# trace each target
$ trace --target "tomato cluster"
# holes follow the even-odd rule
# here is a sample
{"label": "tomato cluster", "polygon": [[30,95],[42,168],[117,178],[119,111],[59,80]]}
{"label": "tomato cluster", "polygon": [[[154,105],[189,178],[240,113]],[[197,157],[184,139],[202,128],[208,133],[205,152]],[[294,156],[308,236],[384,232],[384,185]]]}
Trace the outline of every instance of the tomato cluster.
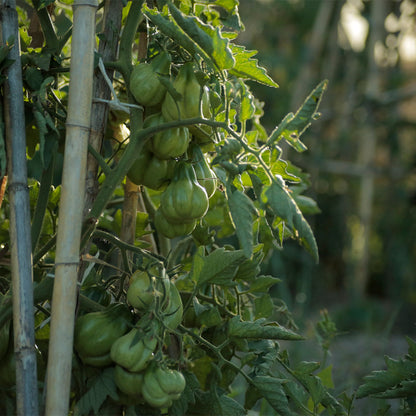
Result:
{"label": "tomato cluster", "polygon": [[[167,91],[166,85],[169,81],[170,61],[163,51],[153,59],[151,63],[140,63],[134,68],[130,81],[130,90],[136,101],[145,107],[149,115],[144,122],[144,127],[161,126],[160,130],[151,137],[127,174],[128,178],[136,184],[145,186],[151,189],[163,191],[160,200],[160,206],[155,213],[154,224],[158,232],[169,238],[185,235],[193,231],[198,220],[204,216],[208,208],[208,200],[216,191],[216,175],[209,165],[203,149],[206,144],[212,143],[213,129],[207,125],[197,124],[167,128],[163,128],[165,123],[179,120],[203,117],[208,120],[211,116],[211,109],[209,89],[205,86],[201,86],[195,73],[194,63],[186,62],[180,66],[176,76],[171,84],[172,90]],[[160,81],[165,77],[166,83]]]}
{"label": "tomato cluster", "polygon": [[165,331],[175,330],[182,321],[183,313],[182,300],[176,285],[163,275],[157,276],[147,271],[137,270],[130,278],[126,297],[128,303],[113,303],[102,311],[87,313],[77,318],[75,326],[74,348],[84,364],[97,368],[114,367],[114,381],[119,391],[120,403],[126,404],[135,403],[145,403],[156,408],[166,408],[171,406],[173,401],[178,399],[185,388],[185,379],[180,371],[169,369],[164,363],[163,348]]}

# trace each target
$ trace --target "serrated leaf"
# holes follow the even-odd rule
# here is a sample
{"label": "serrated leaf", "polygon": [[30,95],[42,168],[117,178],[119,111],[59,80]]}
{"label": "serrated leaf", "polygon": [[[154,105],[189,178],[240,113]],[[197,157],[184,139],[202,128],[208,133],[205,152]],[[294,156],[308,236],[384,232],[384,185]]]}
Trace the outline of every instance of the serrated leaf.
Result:
{"label": "serrated leaf", "polygon": [[233,192],[227,188],[227,199],[231,217],[240,245],[247,258],[251,257],[253,253],[253,216],[258,216],[258,213],[251,199],[247,195],[237,189]]}
{"label": "serrated leaf", "polygon": [[221,395],[218,399],[218,404],[219,410],[218,408],[219,413],[215,413],[222,416],[242,416],[246,415],[246,412],[244,408],[235,400],[225,395]]}
{"label": "serrated leaf", "polygon": [[265,294],[259,298],[255,298],[254,304],[255,310],[255,318],[257,319],[262,318],[266,318],[270,317],[273,311],[274,305],[271,297],[269,294]]}
{"label": "serrated leaf", "polygon": [[294,199],[297,205],[303,214],[310,215],[317,214],[321,212],[320,208],[318,207],[317,202],[313,199],[309,197],[302,195],[295,195]]}
{"label": "serrated leaf", "polygon": [[269,290],[271,286],[272,286],[282,281],[281,280],[281,279],[275,277],[269,276],[259,276],[251,282],[250,283],[250,292],[254,293],[257,292],[264,292]]}
{"label": "serrated leaf", "polygon": [[197,268],[193,266],[192,277],[199,285],[207,283],[227,286],[231,286],[235,285],[234,278],[238,267],[246,258],[244,253],[242,250],[228,251],[223,248],[219,248],[211,253],[207,256],[204,256],[200,253],[194,257],[194,262],[197,261],[198,266]]}
{"label": "serrated leaf", "polygon": [[303,337],[288,329],[281,326],[275,322],[264,324],[264,320],[260,319],[256,321],[241,321],[239,315],[230,319],[228,330],[229,336],[238,337],[236,338],[257,339],[292,340],[302,340]]}
{"label": "serrated leaf", "polygon": [[164,34],[169,37],[189,52],[192,56],[196,56],[201,55],[209,59],[209,57],[203,49],[202,49],[190,38],[186,34],[174,21],[170,20],[167,7],[163,8],[162,12],[160,12],[156,9],[151,9],[144,3],[142,10],[143,14]]}
{"label": "serrated leaf", "polygon": [[106,368],[96,376],[89,389],[80,399],[77,405],[79,414],[89,414],[92,410],[96,416],[97,415],[102,404],[103,404],[108,396],[117,401],[118,397],[117,388],[114,382],[114,368]]}
{"label": "serrated leaf", "polygon": [[252,281],[257,276],[260,271],[260,265],[264,257],[263,244],[259,244],[254,247],[253,251],[253,255],[251,258],[247,258],[239,267],[236,275],[236,279],[244,281]]}
{"label": "serrated leaf", "polygon": [[233,12],[239,4],[239,0],[216,0],[215,2],[215,6],[223,7],[227,12]]}
{"label": "serrated leaf", "polygon": [[280,178],[276,177],[276,182],[274,182],[266,189],[265,194],[268,204],[275,215],[283,219],[290,229],[296,230],[301,241],[317,262],[318,260],[318,250],[315,238],[311,229],[300,210],[291,196],[283,181]]}
{"label": "serrated leaf", "polygon": [[400,385],[381,393],[375,394],[374,397],[379,398],[386,399],[390,399],[407,398],[416,396],[416,380],[405,380],[400,383]]}
{"label": "serrated leaf", "polygon": [[233,44],[230,45],[235,60],[235,64],[233,68],[229,70],[229,73],[239,78],[253,80],[271,87],[278,88],[278,84],[268,75],[266,69],[258,66],[258,60],[252,58],[258,51],[249,51],[245,49],[245,47]]}
{"label": "serrated leaf", "polygon": [[256,376],[253,380],[253,384],[259,392],[267,401],[275,411],[277,411],[279,415],[286,416],[292,416],[292,413],[289,408],[289,403],[286,395],[283,388],[283,384],[287,382],[284,380],[269,376]]}
{"label": "serrated leaf", "polygon": [[357,398],[361,398],[385,392],[392,389],[399,387],[403,381],[409,380],[416,381],[416,362],[407,360],[395,360],[389,357],[385,357],[385,361],[387,366],[387,370],[377,370],[364,377],[365,383],[358,387],[356,395]]}
{"label": "serrated leaf", "polygon": [[[308,148],[301,142],[300,137],[309,126],[314,119],[320,104],[324,92],[329,81],[324,80],[313,90],[293,117],[290,117],[283,127],[278,129],[277,138],[284,138],[290,146],[299,152],[302,152]],[[269,139],[270,141],[273,134],[272,135]]]}
{"label": "serrated leaf", "polygon": [[234,66],[235,62],[232,52],[229,46],[229,40],[223,37],[222,36],[219,28],[215,28],[207,24],[203,23],[200,19],[195,16],[187,16],[185,15],[171,3],[169,3],[169,10],[173,18],[186,35],[202,49],[212,60],[219,69],[222,70],[230,69]]}

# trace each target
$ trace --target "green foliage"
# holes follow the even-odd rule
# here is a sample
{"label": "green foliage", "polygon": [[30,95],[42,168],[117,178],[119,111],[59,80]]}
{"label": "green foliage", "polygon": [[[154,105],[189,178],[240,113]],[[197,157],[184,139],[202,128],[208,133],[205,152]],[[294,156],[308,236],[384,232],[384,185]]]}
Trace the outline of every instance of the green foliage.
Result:
{"label": "green foliage", "polygon": [[408,402],[414,402],[416,395],[416,343],[409,338],[406,338],[409,346],[408,353],[403,359],[397,360],[385,356],[386,370],[377,370],[364,377],[364,384],[360,385],[355,395],[359,399],[369,396],[387,399],[404,399]]}
{"label": "green foliage", "polygon": [[[82,244],[78,327],[87,316],[106,316],[103,310],[120,303],[130,318],[121,325],[114,317],[82,337],[76,334],[70,400],[74,415],[100,414],[153,415],[245,415],[251,410],[259,414],[300,415],[348,415],[347,399],[338,398],[332,382],[332,367],[314,362],[292,363],[278,342],[304,341],[283,302],[272,295],[272,288],[281,282],[281,278],[263,273],[263,263],[276,249],[283,250],[287,239],[297,240],[318,261],[318,249],[314,234],[304,215],[319,213],[315,200],[301,194],[308,188],[308,176],[282,156],[281,139],[299,153],[307,148],[299,138],[319,115],[318,109],[328,82],[322,80],[295,113],[288,114],[269,134],[262,122],[264,104],[255,99],[247,80],[273,88],[279,87],[253,57],[256,53],[234,43],[243,26],[238,15],[238,0],[133,2],[124,7],[119,61],[103,63],[118,70],[114,84],[119,96],[128,101],[129,117],[117,122],[129,131],[122,140],[105,139],[101,152],[90,150],[98,166],[96,195],[84,225]],[[45,38],[45,47],[34,50],[27,45],[22,56],[27,117],[28,153],[33,234],[37,344],[46,363],[56,227],[59,222],[60,166],[58,157],[64,141],[68,83],[66,62],[70,55],[69,37],[72,14],[56,3],[59,11],[52,22],[45,7],[54,2],[46,1],[36,5]],[[208,177],[199,178],[191,148],[164,156],[166,165],[186,168],[205,204],[199,215],[191,215],[196,203],[185,198],[192,192],[175,192],[175,217],[166,201],[179,182],[178,175],[167,175],[156,167],[145,181],[143,172],[135,176],[144,201],[133,228],[135,240],[131,245],[120,238],[124,225],[122,219],[125,177],[144,159],[156,158],[149,143],[168,129],[189,129],[189,140],[206,162]],[[135,59],[130,52],[142,46],[136,32],[145,18],[148,35],[147,56],[140,61],[151,61],[167,53],[170,70],[154,74],[176,109],[191,107],[190,113],[155,124],[146,119],[161,111],[164,103],[152,101],[142,109],[128,88]],[[386,359],[388,370],[371,374],[357,392],[357,397],[409,398],[415,386],[415,344],[409,341],[409,356],[400,361]],[[318,338],[326,354],[337,330],[327,314],[317,326]],[[166,390],[162,378],[155,385],[154,374],[174,374],[186,383],[183,391]],[[192,74],[193,94],[184,93],[189,86],[175,83],[184,65]],[[8,202],[6,197],[0,236],[2,246],[8,249]],[[1,292],[10,301],[10,270],[2,264]],[[1,404],[9,415],[13,413],[9,398],[14,395],[13,387],[0,390]],[[173,234],[156,226],[161,211],[175,225],[180,225]],[[0,302],[0,325],[11,320],[10,302]],[[129,355],[148,348],[139,366]],[[119,377],[138,382],[125,392]],[[150,301],[137,303],[129,299],[129,287],[138,292],[131,298]],[[93,344],[103,338],[106,348],[99,352]],[[145,286],[133,284],[138,275],[146,277]],[[203,185],[209,179],[214,189],[207,193]],[[163,173],[163,181],[154,186],[155,177]],[[3,170],[2,150],[0,146],[0,166]]]}

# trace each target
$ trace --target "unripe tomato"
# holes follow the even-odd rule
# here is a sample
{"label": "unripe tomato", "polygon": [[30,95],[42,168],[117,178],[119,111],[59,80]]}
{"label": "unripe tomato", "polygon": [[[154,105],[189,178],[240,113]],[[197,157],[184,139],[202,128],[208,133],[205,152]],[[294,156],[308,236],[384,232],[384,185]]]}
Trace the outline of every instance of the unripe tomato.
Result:
{"label": "unripe tomato", "polygon": [[145,373],[142,388],[142,395],[146,402],[151,406],[157,408],[162,408],[171,407],[173,400],[178,400],[180,396],[185,388],[186,384],[185,379],[180,371],[174,370],[150,367]]}
{"label": "unripe tomato", "polygon": [[192,157],[192,161],[196,176],[198,181],[200,185],[204,187],[206,191],[209,199],[211,198],[215,192],[217,183],[216,174],[209,166],[200,147],[196,145],[193,145],[191,151]]}
{"label": "unripe tomato", "polygon": [[143,148],[138,157],[127,174],[127,176],[131,181],[137,185],[143,185],[151,189],[159,190],[166,186],[172,176],[175,163],[175,160],[163,160],[159,159],[151,152],[147,148]]}
{"label": "unripe tomato", "polygon": [[140,310],[144,310],[148,309],[150,305],[154,302],[155,298],[155,294],[154,287],[155,289],[156,280],[154,276],[150,276],[147,272],[138,270],[130,277],[130,283],[129,287],[127,291],[127,300],[129,304],[136,308]]}
{"label": "unripe tomato", "polygon": [[166,219],[160,209],[157,209],[155,213],[154,222],[155,227],[158,233],[160,233],[168,238],[173,238],[187,235],[191,233],[195,229],[197,220],[190,222],[183,222],[182,224],[178,223],[172,223]]}
{"label": "unripe tomato", "polygon": [[160,205],[161,212],[168,221],[172,223],[176,223],[180,224],[186,222],[191,222],[204,216],[208,209],[208,197],[206,191],[197,181],[194,169],[191,165],[185,162],[180,162],[176,165],[174,176],[171,182],[161,196]]}
{"label": "unripe tomato", "polygon": [[169,294],[168,303],[165,310],[163,312],[163,323],[170,329],[176,329],[182,321],[183,315],[183,305],[181,297],[179,292],[174,283],[170,282]]}
{"label": "unripe tomato", "polygon": [[141,334],[137,328],[134,328],[126,334],[115,341],[111,348],[111,359],[116,363],[131,372],[138,372],[144,369],[148,364],[152,357],[158,341],[154,334],[147,334],[141,337],[140,336]]}
{"label": "unripe tomato", "polygon": [[144,376],[143,372],[136,373],[130,372],[116,364],[114,372],[114,381],[120,391],[124,393],[129,396],[140,396],[142,388]]}
{"label": "unripe tomato", "polygon": [[170,56],[162,51],[151,63],[141,63],[135,66],[130,77],[130,90],[136,101],[145,106],[154,106],[161,103],[166,93],[166,89],[160,81],[159,75],[168,75],[170,66]]}
{"label": "unripe tomato", "polygon": [[201,87],[195,75],[193,63],[189,62],[182,65],[173,83],[173,86],[178,93],[181,94],[181,99],[176,100],[169,94],[167,94],[162,104],[162,114],[167,121],[172,121],[180,119],[192,118],[200,116],[200,103]]}
{"label": "unripe tomato", "polygon": [[82,360],[86,360],[91,365],[98,364],[98,366],[105,366],[108,361],[108,355],[114,342],[128,330],[131,317],[130,310],[123,304],[114,304],[105,310],[97,312],[90,312],[78,318],[75,324],[74,337],[74,346],[79,355]]}

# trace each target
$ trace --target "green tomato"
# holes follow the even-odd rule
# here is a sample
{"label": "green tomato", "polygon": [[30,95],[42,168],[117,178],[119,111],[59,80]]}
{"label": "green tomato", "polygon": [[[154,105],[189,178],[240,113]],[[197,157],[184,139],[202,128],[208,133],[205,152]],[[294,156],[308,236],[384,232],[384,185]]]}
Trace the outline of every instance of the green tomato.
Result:
{"label": "green tomato", "polygon": [[217,184],[217,180],[215,172],[210,168],[208,164],[200,147],[194,144],[191,151],[193,165],[198,182],[207,191],[208,198],[212,197],[216,190]]}
{"label": "green tomato", "polygon": [[180,119],[184,119],[198,117],[200,116],[200,103],[201,87],[195,75],[193,63],[189,62],[182,65],[173,83],[173,86],[177,92],[181,95],[179,99],[174,99],[168,92],[162,104],[162,114],[167,121],[172,121]]}
{"label": "green tomato", "polygon": [[189,222],[185,222],[181,224],[176,223],[172,223],[166,219],[160,209],[157,209],[155,213],[154,222],[155,227],[158,232],[168,238],[173,238],[187,235],[191,233],[195,229],[196,225],[196,220]]}
{"label": "green tomato", "polygon": [[175,164],[175,160],[164,160],[158,159],[148,148],[143,148],[138,157],[131,167],[127,174],[127,176],[131,181],[137,185],[143,185],[154,190],[159,190],[164,188],[172,177],[173,171]]}
{"label": "green tomato", "polygon": [[178,128],[173,128],[156,133],[152,141],[152,150],[156,156],[160,159],[166,159],[175,158],[179,157],[185,153],[188,147],[190,141],[190,137],[188,128],[184,127],[176,127]]}
{"label": "green tomato", "polygon": [[169,299],[166,308],[163,312],[163,321],[166,326],[170,329],[176,329],[182,321],[183,315],[183,305],[181,297],[179,292],[174,283],[170,281]]}
{"label": "green tomato", "polygon": [[166,408],[172,406],[172,399],[169,394],[164,391],[161,387],[155,375],[155,370],[151,369],[145,372],[142,388],[142,394],[145,401],[151,406],[157,408]]}
{"label": "green tomato", "polygon": [[106,367],[112,364],[113,362],[109,353],[99,356],[80,356],[83,363],[91,366],[100,368],[102,367]]}
{"label": "green tomato", "polygon": [[170,67],[170,56],[166,53],[162,52],[150,63],[141,63],[135,66],[131,74],[129,83],[131,92],[137,102],[145,106],[154,106],[162,102],[166,93],[166,89],[160,81],[160,75],[168,75]]}
{"label": "green tomato", "polygon": [[136,373],[130,372],[116,364],[114,372],[114,381],[120,391],[129,396],[140,396],[141,394],[144,376],[143,372]]}
{"label": "green tomato", "polygon": [[142,388],[142,395],[146,402],[153,407],[160,408],[166,408],[171,406],[173,401],[179,399],[180,396],[185,388],[186,384],[185,378],[183,376],[179,371],[174,370],[150,367],[145,373]]}
{"label": "green tomato", "polygon": [[139,310],[144,310],[148,309],[155,299],[155,292],[154,290],[156,282],[156,278],[154,276],[150,276],[147,272],[138,270],[130,277],[130,283],[129,287],[127,291],[127,299],[128,303]]}
{"label": "green tomato", "polygon": [[185,389],[186,383],[185,379],[182,373],[176,370],[157,368],[154,373],[159,385],[164,392],[170,395],[173,400],[177,400]]}
{"label": "green tomato", "polygon": [[208,196],[206,191],[197,181],[195,172],[191,164],[184,162],[180,162],[176,165],[174,176],[171,182],[161,196],[160,205],[161,212],[169,222],[179,224],[193,221],[204,216],[208,209]]}
{"label": "green tomato", "polygon": [[92,312],[86,314],[79,317],[75,323],[74,338],[74,346],[79,355],[83,360],[94,357],[98,357],[102,360],[110,352],[112,345],[116,340],[127,332],[131,319],[131,315],[126,305],[117,303],[109,307],[104,311]]}
{"label": "green tomato", "polygon": [[153,334],[147,334],[141,337],[138,328],[133,328],[130,332],[116,340],[111,348],[111,357],[114,362],[131,372],[138,372],[144,369],[152,358],[153,354],[158,342],[157,337]]}

